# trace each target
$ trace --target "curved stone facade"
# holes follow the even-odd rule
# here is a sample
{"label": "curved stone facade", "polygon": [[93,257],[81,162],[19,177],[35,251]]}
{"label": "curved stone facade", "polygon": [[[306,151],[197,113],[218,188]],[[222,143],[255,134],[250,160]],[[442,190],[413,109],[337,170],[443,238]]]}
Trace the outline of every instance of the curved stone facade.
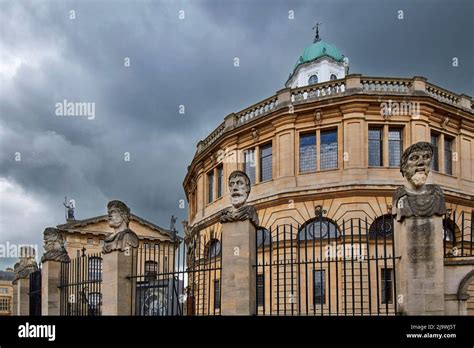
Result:
{"label": "curved stone facade", "polygon": [[[314,217],[314,208],[320,204],[326,211],[326,216],[336,222],[351,218],[367,218],[369,222],[391,211],[393,191],[405,182],[399,171],[397,156],[413,143],[421,141],[435,142],[437,149],[437,166],[430,175],[430,182],[440,185],[445,193],[447,207],[459,217],[462,210],[470,214],[474,206],[474,113],[470,97],[455,94],[430,84],[423,77],[405,78],[370,78],[357,75],[350,75],[343,79],[296,89],[283,89],[275,95],[240,112],[231,114],[207,138],[200,142],[184,181],[184,187],[189,204],[188,222],[192,232],[220,229],[218,218],[220,211],[229,206],[227,177],[234,170],[246,170],[245,156],[252,157],[248,150],[255,149],[254,166],[247,164],[247,171],[256,172],[249,201],[257,210],[261,227],[269,228],[284,223],[301,224]],[[300,143],[306,134],[314,135],[316,161],[309,166],[303,167]],[[369,129],[381,136],[378,146],[371,132],[369,148]],[[271,168],[268,157],[268,145],[271,145]],[[379,148],[380,156],[373,154]],[[374,156],[378,164],[373,166]]]}

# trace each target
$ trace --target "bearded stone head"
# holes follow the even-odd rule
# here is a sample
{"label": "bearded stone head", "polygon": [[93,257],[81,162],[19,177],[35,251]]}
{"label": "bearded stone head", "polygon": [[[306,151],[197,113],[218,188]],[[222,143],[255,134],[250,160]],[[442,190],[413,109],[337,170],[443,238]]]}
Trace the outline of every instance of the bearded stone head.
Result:
{"label": "bearded stone head", "polygon": [[130,219],[130,210],[126,204],[121,201],[117,200],[113,200],[107,204],[108,216],[108,222],[109,226],[115,229],[124,228],[128,228],[129,223]]}
{"label": "bearded stone head", "polygon": [[231,203],[235,209],[239,208],[245,204],[249,195],[251,188],[250,184],[250,180],[246,173],[242,171],[236,171],[232,172],[229,177],[228,183],[230,194]]}
{"label": "bearded stone head", "polygon": [[44,230],[43,236],[44,234],[44,247],[46,251],[57,250],[61,249],[61,248],[64,244],[64,239],[62,235],[58,229],[51,227],[49,227]]}
{"label": "bearded stone head", "polygon": [[414,189],[419,190],[425,185],[430,171],[433,152],[433,146],[427,142],[419,142],[412,145],[405,150],[401,158],[400,169],[402,175],[406,178],[408,182]]}

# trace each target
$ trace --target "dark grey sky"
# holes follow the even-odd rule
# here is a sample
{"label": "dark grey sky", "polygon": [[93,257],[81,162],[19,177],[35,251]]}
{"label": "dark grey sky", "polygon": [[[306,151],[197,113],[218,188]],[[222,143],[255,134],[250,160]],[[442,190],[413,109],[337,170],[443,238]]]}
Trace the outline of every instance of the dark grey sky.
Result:
{"label": "dark grey sky", "polygon": [[[122,199],[134,213],[167,228],[172,214],[184,220],[187,210],[179,208],[179,200],[185,199],[182,184],[186,169],[195,152],[195,144],[217,126],[225,116],[271,95],[282,87],[297,58],[315,36],[311,28],[316,20],[322,22],[321,37],[339,48],[350,60],[350,72],[372,76],[410,77],[420,75],[449,90],[474,96],[473,1],[423,1],[341,1],[252,1],[248,0],[212,1],[9,1],[1,0],[0,9],[0,243],[31,243],[41,245],[43,228],[64,222],[63,200],[66,195],[77,200],[76,219],[104,214],[108,199]],[[74,102],[95,102],[96,119],[55,116],[55,104],[65,99]],[[13,264],[15,260],[2,258],[0,268]],[[124,57],[130,57],[131,67],[124,67]],[[459,59],[459,67],[452,67],[453,56]],[[124,161],[124,152],[130,152],[130,162]],[[239,57],[240,67],[234,67],[234,57]],[[180,104],[185,105],[185,114],[178,113]],[[21,153],[21,161],[15,162],[15,152]],[[76,19],[70,20],[70,10],[75,10]],[[403,20],[398,19],[398,10],[403,10]],[[294,19],[288,19],[290,10],[294,11]],[[184,11],[185,19],[179,19],[180,10]]]}

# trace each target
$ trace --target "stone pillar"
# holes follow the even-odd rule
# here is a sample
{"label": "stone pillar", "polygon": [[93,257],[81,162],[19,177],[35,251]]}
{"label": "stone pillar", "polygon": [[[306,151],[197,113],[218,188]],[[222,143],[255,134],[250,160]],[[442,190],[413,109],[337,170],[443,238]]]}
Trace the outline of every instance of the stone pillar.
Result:
{"label": "stone pillar", "polygon": [[460,95],[459,106],[461,106],[463,108],[467,109],[471,109],[472,99],[470,96],[463,94]]}
{"label": "stone pillar", "polygon": [[237,122],[237,118],[235,114],[233,112],[225,117],[225,130],[230,130],[234,128]]}
{"label": "stone pillar", "polygon": [[62,262],[69,263],[70,259],[65,248],[65,240],[63,235],[57,228],[51,227],[47,227],[43,233],[44,246],[45,252],[42,257],[41,288],[41,297],[42,315],[60,315],[60,291],[61,264]]}
{"label": "stone pillar", "polygon": [[426,85],[427,79],[423,77],[419,76],[414,76],[412,81],[412,92],[415,94],[425,94],[426,92]]}
{"label": "stone pillar", "polygon": [[254,315],[256,306],[256,270],[254,266],[256,263],[256,250],[255,243],[256,229],[250,220],[223,223],[222,228],[222,288],[221,311],[222,315]]}
{"label": "stone pillar", "polygon": [[444,274],[443,233],[442,216],[420,217],[414,216],[405,219],[400,222],[395,221],[395,245],[396,255],[401,257],[395,264],[397,275],[397,309],[399,313],[410,315],[444,315]]}
{"label": "stone pillar", "polygon": [[19,278],[13,282],[13,315],[18,316],[28,316],[30,312],[29,311],[29,277],[25,278]]}
{"label": "stone pillar", "polygon": [[60,315],[60,280],[61,262],[49,260],[42,263],[42,272],[41,270],[42,282],[41,296],[42,304],[42,315]]}
{"label": "stone pillar", "polygon": [[135,299],[131,297],[133,296],[132,288],[133,280],[127,277],[134,276],[134,269],[132,269],[133,262],[134,248],[124,251],[116,250],[103,254],[103,278],[102,282],[103,310],[103,315],[134,315]]}
{"label": "stone pillar", "polygon": [[277,94],[277,102],[278,106],[282,105],[286,105],[291,104],[291,90],[289,87],[280,90],[276,92]]}
{"label": "stone pillar", "polygon": [[361,74],[351,74],[346,76],[346,91],[355,92],[362,91]]}

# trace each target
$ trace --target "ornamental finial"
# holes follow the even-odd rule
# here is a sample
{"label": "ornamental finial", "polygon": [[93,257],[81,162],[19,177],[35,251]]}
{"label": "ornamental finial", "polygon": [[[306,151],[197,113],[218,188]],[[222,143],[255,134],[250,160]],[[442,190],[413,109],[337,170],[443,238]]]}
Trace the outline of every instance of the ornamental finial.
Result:
{"label": "ornamental finial", "polygon": [[316,29],[315,37],[313,42],[315,43],[321,41],[320,37],[319,36],[319,26],[323,24],[319,23],[316,23],[316,25],[312,28],[313,30]]}

